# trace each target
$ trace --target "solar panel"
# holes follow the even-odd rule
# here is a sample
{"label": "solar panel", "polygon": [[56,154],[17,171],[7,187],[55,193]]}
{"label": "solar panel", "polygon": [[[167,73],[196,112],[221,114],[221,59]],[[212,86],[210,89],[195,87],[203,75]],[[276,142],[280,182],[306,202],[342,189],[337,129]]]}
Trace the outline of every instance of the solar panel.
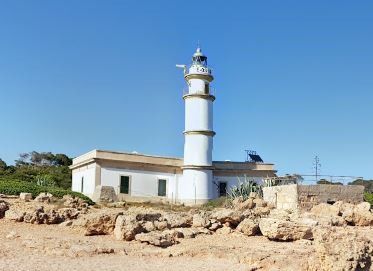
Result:
{"label": "solar panel", "polygon": [[249,154],[250,159],[254,162],[259,162],[263,163],[263,161],[261,157],[257,154]]}

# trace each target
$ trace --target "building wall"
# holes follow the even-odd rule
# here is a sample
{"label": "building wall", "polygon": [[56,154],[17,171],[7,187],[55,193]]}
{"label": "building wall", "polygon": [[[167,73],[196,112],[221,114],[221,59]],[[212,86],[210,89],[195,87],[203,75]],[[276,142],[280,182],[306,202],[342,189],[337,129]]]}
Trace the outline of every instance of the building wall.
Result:
{"label": "building wall", "polygon": [[[92,196],[96,185],[95,183],[96,167],[97,167],[96,163],[94,163],[72,170],[72,191],[81,192],[86,195],[88,196]],[[82,177],[83,179],[83,188],[82,185]]]}
{"label": "building wall", "polygon": [[[174,202],[177,195],[177,185],[180,174],[163,173],[157,172],[122,169],[103,167],[101,167],[101,185],[106,186],[113,186],[120,199],[129,199],[130,196],[134,200],[138,199],[141,200],[145,199],[154,200],[160,199],[158,200],[166,199],[169,201]],[[130,185],[129,189],[130,191],[129,195],[119,193],[120,180],[120,176],[130,176]],[[163,179],[167,180],[166,191],[166,197],[158,197],[158,179]]]}

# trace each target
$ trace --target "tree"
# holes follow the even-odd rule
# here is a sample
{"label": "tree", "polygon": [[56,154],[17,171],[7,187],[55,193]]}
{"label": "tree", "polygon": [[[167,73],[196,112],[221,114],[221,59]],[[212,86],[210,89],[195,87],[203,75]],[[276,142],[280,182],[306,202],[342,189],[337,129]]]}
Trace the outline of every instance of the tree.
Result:
{"label": "tree", "polygon": [[8,168],[6,162],[4,161],[0,158],[0,174],[3,174],[7,169]]}
{"label": "tree", "polygon": [[322,184],[337,185],[343,185],[343,183],[339,182],[335,182],[329,181],[325,179],[319,179],[321,180],[317,181],[317,184]]}

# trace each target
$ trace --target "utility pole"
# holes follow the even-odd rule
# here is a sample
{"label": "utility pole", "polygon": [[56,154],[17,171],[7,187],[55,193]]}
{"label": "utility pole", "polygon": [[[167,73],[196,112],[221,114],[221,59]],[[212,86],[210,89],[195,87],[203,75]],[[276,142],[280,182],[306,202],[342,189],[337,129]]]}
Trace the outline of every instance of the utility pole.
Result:
{"label": "utility pole", "polygon": [[316,184],[318,181],[319,172],[321,167],[320,161],[318,156],[316,155],[314,158],[313,167],[315,171]]}

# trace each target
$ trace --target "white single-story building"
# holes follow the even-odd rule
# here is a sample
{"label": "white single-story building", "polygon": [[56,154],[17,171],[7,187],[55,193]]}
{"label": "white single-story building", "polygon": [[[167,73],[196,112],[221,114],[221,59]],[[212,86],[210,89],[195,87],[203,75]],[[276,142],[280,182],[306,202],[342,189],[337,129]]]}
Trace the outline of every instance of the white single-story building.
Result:
{"label": "white single-story building", "polygon": [[[126,153],[98,150],[94,150],[73,159],[72,172],[72,190],[83,193],[88,196],[92,196],[97,185],[108,186],[113,186],[119,198],[125,200],[159,200],[166,199],[170,202],[183,202],[189,204],[202,203],[209,199],[202,198],[205,194],[206,189],[199,184],[198,179],[188,180],[183,180],[183,159],[179,158],[153,156],[134,153]],[[275,175],[275,171],[272,164],[265,163],[245,162],[215,161],[212,164],[213,179],[209,188],[211,197],[216,198],[225,194],[227,190],[238,182],[238,177],[243,181],[245,176],[261,181],[267,177],[271,177]]]}

